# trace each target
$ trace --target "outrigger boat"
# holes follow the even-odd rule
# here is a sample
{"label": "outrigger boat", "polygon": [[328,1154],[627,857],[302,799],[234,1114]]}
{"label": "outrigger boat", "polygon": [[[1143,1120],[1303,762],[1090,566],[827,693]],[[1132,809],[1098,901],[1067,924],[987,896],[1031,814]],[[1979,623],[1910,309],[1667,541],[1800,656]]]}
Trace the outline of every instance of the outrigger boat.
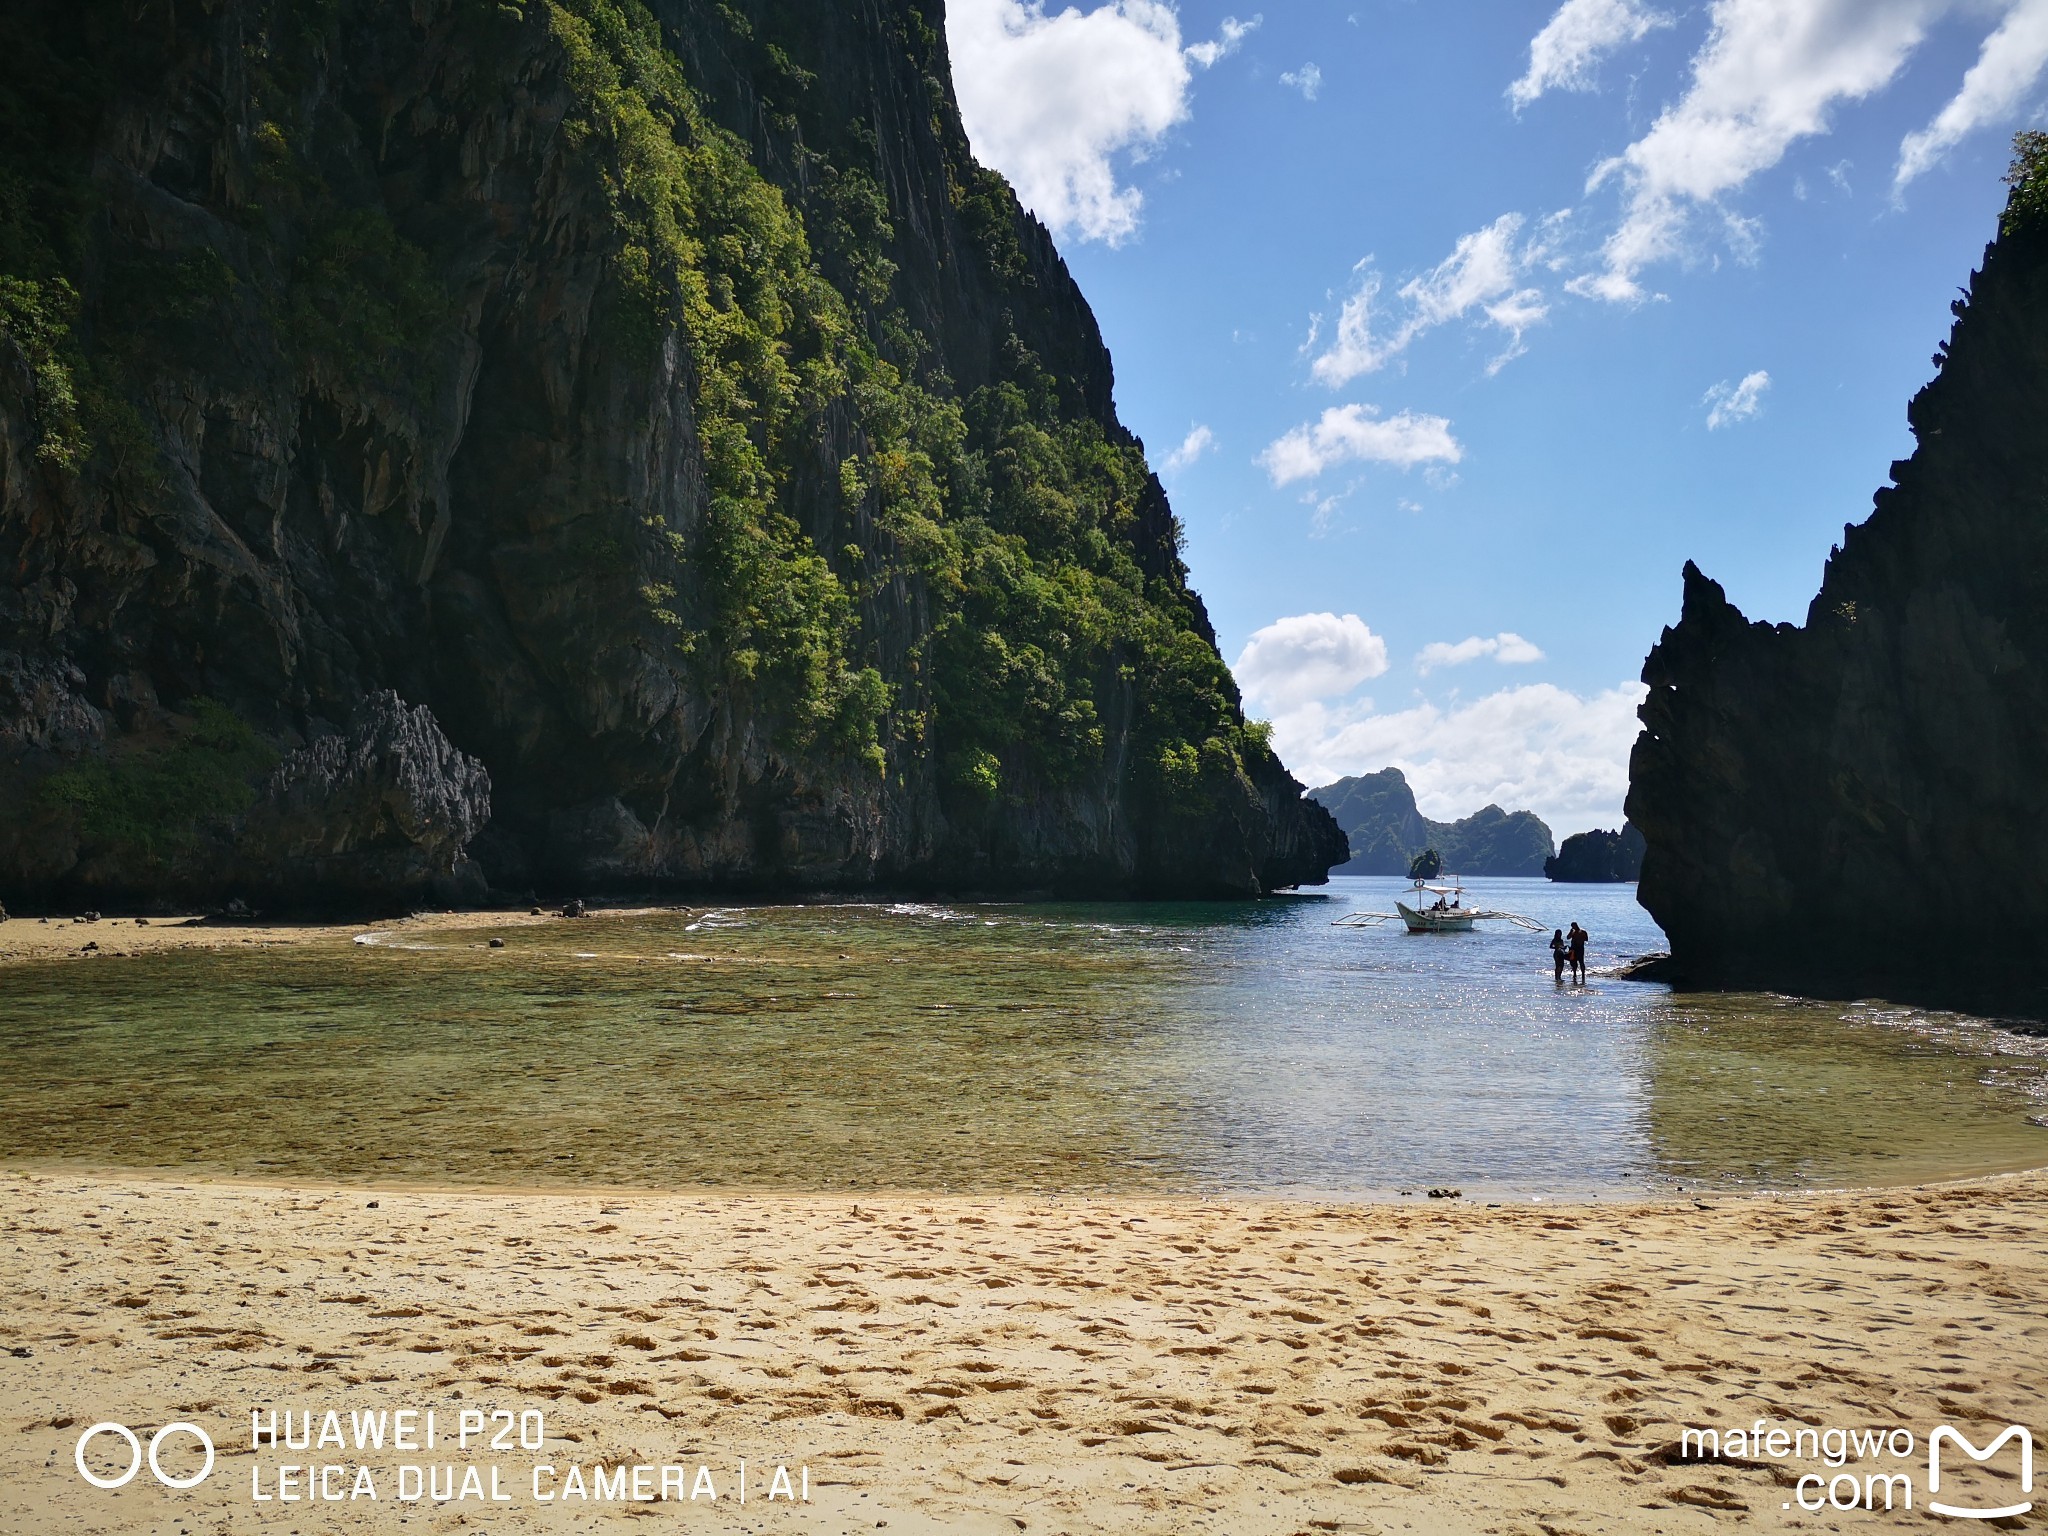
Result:
{"label": "outrigger boat", "polygon": [[1440,877],[1445,883],[1431,883],[1421,879],[1415,880],[1410,894],[1413,904],[1396,899],[1396,913],[1351,913],[1334,921],[1333,926],[1372,927],[1399,919],[1411,933],[1471,932],[1479,921],[1507,921],[1530,931],[1540,932],[1543,925],[1524,915],[1466,905],[1462,882],[1455,876]]}

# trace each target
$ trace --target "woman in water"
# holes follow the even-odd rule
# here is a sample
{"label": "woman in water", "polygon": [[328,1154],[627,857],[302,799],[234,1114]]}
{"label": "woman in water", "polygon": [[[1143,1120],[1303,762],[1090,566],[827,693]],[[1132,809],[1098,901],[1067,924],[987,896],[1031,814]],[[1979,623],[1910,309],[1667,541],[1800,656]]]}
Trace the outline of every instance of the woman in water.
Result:
{"label": "woman in water", "polygon": [[1566,944],[1561,930],[1554,930],[1550,945],[1553,956],[1554,981],[1561,985],[1567,956]]}

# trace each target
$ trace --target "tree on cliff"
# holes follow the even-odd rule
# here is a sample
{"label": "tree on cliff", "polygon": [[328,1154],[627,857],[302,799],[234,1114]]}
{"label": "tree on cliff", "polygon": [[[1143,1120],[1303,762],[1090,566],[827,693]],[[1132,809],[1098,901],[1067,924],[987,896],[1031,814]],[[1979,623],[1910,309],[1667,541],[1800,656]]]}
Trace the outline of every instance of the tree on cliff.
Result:
{"label": "tree on cliff", "polygon": [[2011,189],[2001,223],[2001,233],[2012,234],[2026,226],[2048,224],[2048,131],[2025,130],[2015,134],[2012,161],[2003,180]]}

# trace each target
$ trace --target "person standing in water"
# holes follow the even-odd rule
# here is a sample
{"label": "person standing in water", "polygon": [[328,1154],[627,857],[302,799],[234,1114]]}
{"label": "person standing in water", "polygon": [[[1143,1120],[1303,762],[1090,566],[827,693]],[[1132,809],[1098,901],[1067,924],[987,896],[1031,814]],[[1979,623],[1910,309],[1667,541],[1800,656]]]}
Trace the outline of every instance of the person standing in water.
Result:
{"label": "person standing in water", "polygon": [[1553,956],[1554,982],[1562,984],[1564,970],[1567,960],[1567,947],[1561,930],[1554,930],[1550,945]]}
{"label": "person standing in water", "polygon": [[1574,920],[1568,936],[1568,956],[1574,975],[1574,983],[1583,984],[1585,977],[1585,955],[1589,934]]}

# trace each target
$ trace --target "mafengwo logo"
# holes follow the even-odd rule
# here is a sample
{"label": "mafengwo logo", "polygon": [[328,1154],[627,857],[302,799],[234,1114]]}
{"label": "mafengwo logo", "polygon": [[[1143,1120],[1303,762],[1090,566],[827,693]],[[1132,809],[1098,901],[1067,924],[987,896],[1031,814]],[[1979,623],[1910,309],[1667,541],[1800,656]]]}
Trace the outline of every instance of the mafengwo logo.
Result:
{"label": "mafengwo logo", "polygon": [[2010,1518],[2027,1514],[2033,1507],[2031,1499],[1993,1508],[1980,1508],[1947,1504],[1934,1498],[1941,1488],[1943,1446],[1952,1445],[1976,1464],[1986,1462],[2011,1440],[2018,1439],[2020,1459],[2020,1492],[2031,1495],[2033,1484],[2033,1443],[2030,1431],[2021,1425],[2010,1425],[1981,1449],[1950,1425],[1940,1425],[1930,1435],[1928,1441],[1929,1465],[1927,1487],[1929,1512],[1952,1517],[1983,1520]]}

